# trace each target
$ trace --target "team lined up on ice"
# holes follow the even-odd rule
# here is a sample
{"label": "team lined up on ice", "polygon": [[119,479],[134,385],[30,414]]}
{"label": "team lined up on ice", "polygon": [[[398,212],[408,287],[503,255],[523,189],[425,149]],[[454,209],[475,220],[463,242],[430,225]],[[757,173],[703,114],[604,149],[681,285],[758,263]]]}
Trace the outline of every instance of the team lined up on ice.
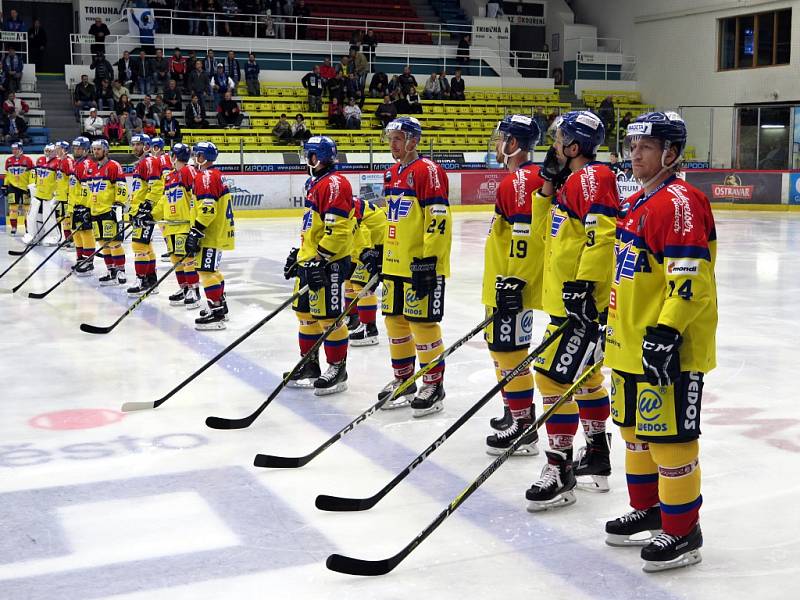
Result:
{"label": "team lined up on ice", "polygon": [[[686,140],[686,126],[675,113],[648,113],[629,125],[625,146],[643,190],[621,205],[613,172],[595,158],[605,134],[602,122],[590,112],[570,112],[554,124],[553,143],[540,168],[533,163],[532,149],[541,134],[534,120],[517,114],[499,123],[494,141],[499,160],[510,171],[497,188],[495,210],[487,239],[481,300],[492,319],[485,336],[499,379],[523,361],[530,345],[534,308],[551,315],[546,334],[561,335],[535,361],[535,375],[526,369],[504,387],[504,415],[491,419],[486,451],[499,455],[519,440],[518,455],[539,454],[533,402],[534,380],[547,408],[590,366],[600,360],[612,370],[610,399],[599,371],[545,423],[548,436],[547,464],[526,493],[530,511],[564,508],[576,501],[574,488],[606,492],[611,469],[606,422],[611,415],[626,444],[626,478],[632,512],[605,524],[609,545],[641,545],[646,570],[662,570],[700,562],[699,409],[704,375],[715,366],[716,293],[714,280],[715,232],[710,206],[704,195],[675,176]],[[394,379],[379,395],[389,409],[410,406],[417,417],[441,411],[445,400],[443,363],[426,372],[419,390],[414,383],[392,395],[415,371],[443,353],[440,323],[444,312],[452,233],[446,173],[438,164],[417,154],[423,130],[415,118],[401,117],[389,123],[385,131],[396,164],[385,173],[386,210],[353,197],[348,180],[336,171],[336,143],[328,137],[312,137],[303,146],[310,173],[300,246],[289,253],[283,275],[295,279],[295,291],[309,287],[293,304],[299,320],[299,350],[304,356],[328,328],[335,327],[323,344],[329,368],[323,373],[316,355],[288,383],[326,395],[347,389],[347,346],[377,343],[377,298],[363,287],[378,273],[384,286],[381,308],[385,320]],[[194,146],[195,172],[186,146],[176,144],[162,191],[157,180],[165,174],[160,144],[141,136],[133,146],[140,157],[131,194],[138,287],[128,290],[136,295],[153,286],[156,259],[150,241],[156,221],[162,221],[173,261],[201,253],[196,263],[209,304],[197,327],[223,328],[227,313],[219,264],[222,250],[233,249],[233,218],[228,192],[213,164],[217,149],[208,142]],[[125,264],[118,241],[124,231],[120,207],[127,201],[124,177],[102,142],[93,144],[91,159],[85,157],[87,141],[75,140],[74,180],[82,202],[67,200],[74,229],[92,228],[96,242],[103,245],[109,273],[100,280],[119,284]],[[186,258],[177,301],[196,307],[197,274]],[[357,295],[357,315],[336,326],[337,319]],[[573,442],[580,424],[587,444],[573,457]]]}

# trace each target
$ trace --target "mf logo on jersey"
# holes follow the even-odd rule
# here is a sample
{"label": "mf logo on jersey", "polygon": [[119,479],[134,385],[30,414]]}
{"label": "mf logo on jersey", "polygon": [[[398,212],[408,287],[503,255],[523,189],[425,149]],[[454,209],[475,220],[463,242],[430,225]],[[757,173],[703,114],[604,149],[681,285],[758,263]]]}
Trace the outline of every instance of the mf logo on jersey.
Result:
{"label": "mf logo on jersey", "polygon": [[89,188],[92,193],[97,193],[103,191],[107,189],[107,182],[103,180],[94,180],[89,183]]}
{"label": "mf logo on jersey", "polygon": [[616,265],[614,282],[618,284],[622,278],[633,279],[636,272],[652,272],[649,263],[646,251],[640,251],[633,245],[633,241],[629,241],[621,247],[618,243],[615,249]]}
{"label": "mf logo on jersey", "polygon": [[557,237],[559,231],[561,226],[567,218],[567,216],[558,214],[554,212],[552,216],[552,220],[551,229],[550,233],[551,237]]}
{"label": "mf logo on jersey", "polygon": [[303,216],[301,228],[301,232],[304,232],[310,229],[312,225],[313,211],[307,210]]}
{"label": "mf logo on jersey", "polygon": [[412,204],[412,200],[403,198],[401,195],[398,199],[387,198],[387,220],[390,222],[397,222],[401,219],[407,217],[410,211]]}

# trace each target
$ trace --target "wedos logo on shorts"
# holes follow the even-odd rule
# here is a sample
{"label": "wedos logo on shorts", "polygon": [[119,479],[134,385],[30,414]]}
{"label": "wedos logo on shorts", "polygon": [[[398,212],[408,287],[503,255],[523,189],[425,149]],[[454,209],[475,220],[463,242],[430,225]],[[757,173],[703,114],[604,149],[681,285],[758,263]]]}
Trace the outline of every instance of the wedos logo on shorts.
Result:
{"label": "wedos logo on shorts", "polygon": [[419,303],[419,299],[417,297],[416,293],[413,289],[409,288],[406,292],[405,297],[405,303],[408,308],[413,308],[417,307]]}
{"label": "wedos logo on shorts", "polygon": [[663,398],[654,390],[650,388],[644,390],[639,394],[638,401],[638,412],[642,419],[648,422],[656,421],[661,415],[661,409],[663,405]]}
{"label": "wedos logo on shorts", "polygon": [[397,222],[401,219],[407,217],[410,211],[412,204],[412,200],[406,199],[401,195],[398,199],[387,199],[387,220],[390,222]]}

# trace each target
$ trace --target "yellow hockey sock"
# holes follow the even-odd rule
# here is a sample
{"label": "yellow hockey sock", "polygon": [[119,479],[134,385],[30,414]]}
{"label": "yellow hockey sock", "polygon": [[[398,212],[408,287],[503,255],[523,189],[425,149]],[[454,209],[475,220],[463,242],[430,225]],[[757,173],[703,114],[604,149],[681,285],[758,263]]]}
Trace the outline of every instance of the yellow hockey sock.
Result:
{"label": "yellow hockey sock", "polygon": [[389,340],[389,350],[395,378],[401,379],[405,379],[414,373],[416,359],[414,343],[409,322],[402,316],[399,315],[395,316],[388,316],[384,319]]}
{"label": "yellow hockey sock", "polygon": [[[440,355],[444,351],[440,325],[437,323],[417,322],[411,321],[409,323],[421,369]],[[444,360],[434,367],[423,376],[423,383],[431,384],[442,381],[445,369]]]}

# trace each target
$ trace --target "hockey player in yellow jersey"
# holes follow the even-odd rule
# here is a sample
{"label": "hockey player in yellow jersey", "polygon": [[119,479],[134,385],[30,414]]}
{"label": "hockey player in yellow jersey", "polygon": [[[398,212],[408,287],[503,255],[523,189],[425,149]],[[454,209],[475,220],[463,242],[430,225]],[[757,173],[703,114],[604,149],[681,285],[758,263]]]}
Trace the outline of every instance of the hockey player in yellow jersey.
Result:
{"label": "hockey player in yellow jersey", "polygon": [[[155,286],[157,280],[156,267],[156,257],[151,242],[155,227],[155,222],[152,217],[153,208],[163,195],[163,182],[161,178],[161,168],[159,160],[150,154],[151,138],[145,134],[134,134],[131,138],[132,151],[138,160],[134,167],[131,191],[130,213],[133,230],[131,241],[131,248],[134,254],[134,267],[138,283],[127,290],[128,296],[139,297]],[[157,287],[152,293],[158,293]]]}
{"label": "hockey player in yellow jersey", "polygon": [[[422,135],[422,126],[414,117],[400,117],[387,124],[385,131],[393,158],[398,162],[385,173],[384,192],[387,204],[387,223],[382,266],[384,289],[382,305],[389,342],[394,378],[379,394],[379,400],[390,396],[415,370],[415,349],[420,361],[420,366],[424,366],[442,353],[443,346],[440,323],[444,310],[445,279],[450,276],[450,255],[452,228],[448,195],[449,189],[448,178],[442,167],[431,160],[419,156],[417,148]],[[408,405],[410,396],[416,392],[410,402],[415,418],[442,411],[445,394],[443,382],[445,365],[440,363],[423,376],[423,384],[417,392],[415,383],[407,388],[404,395],[382,406],[387,409]]]}
{"label": "hockey player in yellow jersey", "polygon": [[21,240],[27,244],[36,243],[40,241],[45,245],[57,245],[59,235],[57,230],[51,231],[45,240],[39,239],[56,224],[56,214],[57,202],[54,197],[57,173],[58,161],[55,155],[55,144],[47,144],[44,149],[44,156],[37,161],[34,171],[34,176],[30,178],[28,187],[31,199],[28,215],[26,219],[26,233]]}
{"label": "hockey player in yellow jersey", "polygon": [[119,163],[109,158],[109,146],[107,140],[97,139],[92,142],[91,147],[94,161],[90,164],[91,170],[88,183],[89,195],[89,204],[92,218],[93,232],[98,246],[110,241],[103,251],[103,257],[109,272],[98,279],[101,286],[124,285],[127,281],[125,275],[125,254],[122,245],[122,227],[123,211],[128,199],[128,189],[123,171]]}
{"label": "hockey player in yellow jersey", "polygon": [[90,276],[94,268],[92,260],[95,244],[92,228],[92,219],[89,204],[89,179],[93,162],[90,155],[91,147],[91,142],[86,136],[78,136],[72,143],[74,162],[72,173],[69,180],[68,205],[67,211],[71,216],[77,260],[75,270],[77,276],[81,277]]}
{"label": "hockey player in yellow jersey", "polygon": [[[559,398],[582,372],[601,358],[600,323],[607,308],[613,263],[613,240],[619,201],[615,176],[607,166],[596,161],[596,151],[605,138],[604,126],[597,116],[587,111],[573,111],[559,118],[554,125],[554,144],[545,158],[541,172],[545,180],[540,195],[551,198],[552,205],[549,229],[545,239],[545,261],[543,274],[542,307],[550,316],[547,335],[568,319],[568,324],[560,339],[543,352],[534,363],[536,384],[542,394],[545,410]],[[607,480],[611,470],[606,424],[610,411],[609,397],[604,387],[602,374],[599,370],[545,422],[549,444],[548,461],[540,477],[525,494],[532,512],[567,506],[575,502],[574,487],[578,486],[590,491],[609,491]],[[579,425],[583,428],[586,446],[573,465],[573,441]]]}
{"label": "hockey player in yellow jersey", "polygon": [[23,146],[21,142],[15,142],[11,144],[12,155],[6,159],[5,166],[6,175],[3,181],[4,193],[7,199],[8,208],[9,232],[11,236],[16,235],[19,216],[22,212],[24,203],[29,197],[28,185],[33,174],[34,164],[30,157],[25,155]]}
{"label": "hockey player in yellow jersey", "polygon": [[[509,172],[497,187],[494,213],[485,245],[482,302],[494,319],[484,333],[499,381],[525,359],[532,338],[533,309],[541,309],[541,287],[544,251],[544,237],[550,204],[546,199],[534,193],[542,187],[539,169],[529,158],[540,135],[539,127],[530,116],[513,115],[505,118],[499,123],[493,137],[497,158]],[[533,402],[534,384],[532,372],[527,369],[505,385],[502,391],[505,411],[502,418],[490,419],[490,425],[498,432],[486,437],[487,453],[494,455],[504,453],[535,420]],[[534,431],[527,434],[515,454],[533,456],[538,454],[538,433]]]}
{"label": "hockey player in yellow jersey", "polygon": [[[703,539],[699,524],[699,510],[702,503],[698,443],[704,374],[716,367],[715,338],[717,323],[717,298],[715,282],[716,234],[711,205],[702,192],[676,177],[688,134],[684,122],[676,112],[643,114],[628,126],[624,146],[635,176],[644,188],[630,198],[617,223],[614,273],[609,306],[605,364],[612,368],[612,414],[626,444],[626,472],[631,512],[606,524],[607,544],[614,546],[644,545],[641,551],[645,571],[660,571],[698,563]],[[638,535],[649,531],[650,539]]]}
{"label": "hockey player in yellow jersey", "polygon": [[[355,233],[353,251],[351,257],[350,275],[345,283],[346,309],[373,275],[379,272],[379,266],[382,262],[383,246],[387,223],[386,213],[382,208],[371,202],[358,198],[354,198],[355,219],[358,225]],[[365,346],[378,344],[378,330],[376,324],[377,298],[374,292],[364,294],[358,301],[357,311],[350,315],[347,325],[350,332],[349,338],[351,346]]]}
{"label": "hockey player in yellow jersey", "polygon": [[72,238],[71,223],[71,214],[69,211],[69,194],[70,180],[74,166],[74,160],[69,153],[71,148],[70,143],[62,140],[55,144],[56,170],[56,184],[54,190],[54,199],[56,202],[56,217],[61,220],[60,229],[62,233],[63,240],[68,240],[70,241],[61,248],[68,249],[74,245]]}

